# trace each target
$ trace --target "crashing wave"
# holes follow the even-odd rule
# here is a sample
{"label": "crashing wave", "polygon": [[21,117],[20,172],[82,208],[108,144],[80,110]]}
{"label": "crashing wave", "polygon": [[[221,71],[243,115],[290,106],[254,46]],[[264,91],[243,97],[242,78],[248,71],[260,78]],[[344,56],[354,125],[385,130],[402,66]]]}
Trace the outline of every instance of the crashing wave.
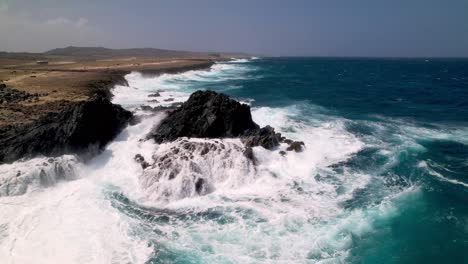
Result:
{"label": "crashing wave", "polygon": [[153,201],[169,201],[207,194],[215,190],[217,186],[230,187],[234,188],[243,184],[246,182],[255,178],[255,170],[252,160],[248,159],[244,154],[244,147],[239,139],[193,139],[182,138],[169,143],[161,144],[153,156],[153,161],[151,165],[145,169],[140,178],[142,186]]}
{"label": "crashing wave", "polygon": [[54,158],[36,158],[25,161],[20,161],[0,166],[0,196],[8,196],[21,195],[33,190],[51,186],[62,180],[71,180],[77,178],[77,168],[79,165],[79,161],[75,156],[69,155],[66,155]]}

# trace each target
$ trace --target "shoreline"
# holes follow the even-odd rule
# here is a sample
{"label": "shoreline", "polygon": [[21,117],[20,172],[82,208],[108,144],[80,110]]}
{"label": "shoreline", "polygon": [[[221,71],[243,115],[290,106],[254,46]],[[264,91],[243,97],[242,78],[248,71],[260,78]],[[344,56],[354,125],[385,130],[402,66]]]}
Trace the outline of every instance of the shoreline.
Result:
{"label": "shoreline", "polygon": [[[130,121],[131,113],[125,114],[125,118],[121,118],[123,109],[118,105],[111,103],[112,89],[117,84],[128,85],[124,76],[134,71],[150,76],[160,75],[167,73],[172,74],[195,70],[208,69],[216,63],[212,59],[199,59],[195,60],[179,59],[180,60],[162,61],[155,63],[112,67],[84,70],[56,68],[37,69],[31,70],[18,69],[11,78],[0,84],[0,143],[3,147],[0,156],[0,163],[10,163],[22,158],[30,158],[40,155],[82,154],[84,156],[92,156],[100,151],[86,151],[91,147],[97,145],[101,148],[115,137]],[[104,128],[99,123],[99,118],[104,121],[111,119],[115,122],[107,125],[113,128],[103,132]],[[78,139],[78,144],[71,139]]]}
{"label": "shoreline", "polygon": [[[10,127],[34,122],[46,114],[52,112],[60,112],[66,105],[87,100],[96,94],[110,98],[111,94],[110,90],[117,84],[126,84],[125,75],[134,71],[140,72],[145,75],[157,75],[167,73],[178,73],[191,70],[208,69],[215,63],[212,59],[196,60],[178,59],[180,60],[162,61],[157,64],[143,64],[122,67],[118,64],[102,69],[88,69],[84,70],[60,68],[55,65],[45,68],[41,66],[29,69],[23,69],[24,66],[9,69],[9,75],[4,74],[5,69],[0,69],[3,73],[3,80],[0,84],[15,90],[5,90],[0,88],[0,131]],[[18,92],[30,95],[23,98],[14,98]]]}

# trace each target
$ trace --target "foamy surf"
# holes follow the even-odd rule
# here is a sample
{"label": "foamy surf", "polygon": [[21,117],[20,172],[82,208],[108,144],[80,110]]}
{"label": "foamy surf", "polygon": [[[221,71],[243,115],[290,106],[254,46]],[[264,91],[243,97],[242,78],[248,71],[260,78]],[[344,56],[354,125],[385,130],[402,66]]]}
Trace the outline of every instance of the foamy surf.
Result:
{"label": "foamy surf", "polygon": [[[242,144],[239,139],[183,139],[159,145],[150,140],[140,140],[165,117],[165,113],[145,110],[142,106],[165,107],[185,101],[194,90],[249,78],[257,69],[249,65],[250,59],[215,64],[211,69],[151,77],[133,73],[126,76],[129,86],[115,86],[113,101],[135,112],[141,119],[138,124],[127,128],[98,156],[86,164],[78,166],[74,175],[47,188],[37,184],[33,191],[17,192],[20,196],[1,197],[0,228],[0,255],[10,263],[26,262],[111,263],[185,262],[194,263],[343,263],[350,256],[354,239],[372,234],[380,223],[396,217],[400,212],[395,202],[419,191],[411,185],[404,188],[386,188],[388,183],[375,176],[398,164],[397,154],[405,151],[391,145],[384,145],[378,154],[388,158],[380,171],[368,172],[355,170],[349,164],[360,152],[379,145],[381,141],[372,136],[359,137],[349,131],[349,120],[328,114],[326,109],[314,105],[277,107],[254,105],[252,111],[253,120],[261,125],[271,125],[287,137],[305,142],[306,148],[302,153],[289,152],[284,156],[279,152],[287,147],[283,144],[273,152],[256,146],[253,151],[258,163],[254,166],[242,153]],[[369,187],[376,188],[382,196],[365,206],[357,207]],[[22,166],[32,168],[44,160],[27,163],[0,166],[0,170],[13,171]],[[157,166],[145,169],[133,159],[138,154]],[[388,128],[384,126],[373,128],[380,133]],[[302,117],[316,112],[306,122]],[[254,103],[253,99],[242,98],[245,102]],[[164,164],[167,158],[171,159],[170,164]]]}

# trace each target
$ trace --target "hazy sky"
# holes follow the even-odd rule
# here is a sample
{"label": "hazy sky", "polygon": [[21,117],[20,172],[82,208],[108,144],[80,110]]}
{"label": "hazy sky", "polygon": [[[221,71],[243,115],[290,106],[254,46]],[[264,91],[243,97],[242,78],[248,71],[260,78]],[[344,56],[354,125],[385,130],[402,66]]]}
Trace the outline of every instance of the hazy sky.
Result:
{"label": "hazy sky", "polygon": [[468,0],[268,0],[150,0],[146,1],[112,0],[0,0],[0,50],[13,51],[44,51],[52,48],[72,45],[79,46],[102,46],[115,48],[146,47],[203,51],[237,51],[275,55],[345,56],[468,56]]}

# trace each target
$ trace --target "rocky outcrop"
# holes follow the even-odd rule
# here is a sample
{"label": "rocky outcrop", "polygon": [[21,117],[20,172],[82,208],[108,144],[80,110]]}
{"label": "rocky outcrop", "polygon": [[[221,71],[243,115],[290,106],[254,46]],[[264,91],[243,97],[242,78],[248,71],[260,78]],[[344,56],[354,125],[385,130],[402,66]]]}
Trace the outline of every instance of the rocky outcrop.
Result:
{"label": "rocky outcrop", "polygon": [[[146,137],[161,143],[171,142],[160,145],[155,153],[151,155],[151,161],[146,161],[142,155],[138,154],[134,157],[135,161],[140,164],[143,169],[140,181],[149,198],[160,201],[167,201],[189,197],[205,195],[213,191],[218,184],[222,185],[245,184],[244,180],[237,180],[239,175],[252,175],[244,179],[254,178],[256,167],[260,160],[255,155],[253,147],[259,146],[270,150],[277,149],[281,143],[287,143],[289,151],[302,151],[303,142],[297,142],[284,138],[270,126],[260,127],[252,119],[249,106],[230,99],[228,96],[211,91],[197,91],[191,95],[189,99],[179,107],[172,111],[168,111],[168,116],[163,120],[160,126],[154,128]],[[144,107],[145,111],[153,111],[152,107]],[[286,151],[281,151],[280,155],[286,155]],[[241,143],[236,139],[227,138],[240,138]]]}
{"label": "rocky outcrop", "polygon": [[134,160],[138,163],[140,163],[143,169],[147,168],[150,164],[149,163],[145,161],[144,157],[140,154],[136,154],[134,158]]}
{"label": "rocky outcrop", "polygon": [[101,96],[95,96],[90,99],[71,104],[59,113],[51,113],[41,118],[34,123],[22,126],[12,127],[0,131],[0,163],[7,162],[11,162],[21,158],[29,158],[40,155],[55,156],[69,153],[73,153],[81,155],[86,158],[89,155],[101,149],[120,132],[132,117],[131,113],[120,106],[112,104],[109,99]]}
{"label": "rocky outcrop", "polygon": [[180,137],[213,138],[237,137],[249,130],[254,130],[260,127],[252,120],[249,106],[242,104],[231,99],[228,96],[211,91],[197,91],[191,95],[189,99],[178,108],[170,113],[166,119],[148,135],[148,138],[153,138],[156,142],[160,143],[168,141],[172,141]]}
{"label": "rocky outcrop", "polygon": [[[178,108],[170,113],[166,119],[147,136],[159,143],[173,141],[180,137],[211,138],[224,138],[239,137],[247,148],[261,146],[270,150],[276,148],[280,143],[284,142],[291,146],[286,149],[289,151],[302,151],[303,142],[298,142],[287,139],[280,134],[275,132],[274,128],[268,126],[260,128],[252,119],[249,105],[241,104],[225,95],[210,91],[197,91],[191,95],[189,99]],[[245,153],[246,157],[254,157],[248,149]]]}
{"label": "rocky outcrop", "polygon": [[287,144],[289,144],[289,145],[286,150],[289,151],[293,151],[293,150],[297,152],[301,152],[303,149],[305,145],[304,142],[300,141],[293,141]]}
{"label": "rocky outcrop", "polygon": [[274,128],[270,126],[266,126],[259,129],[249,130],[241,135],[241,141],[248,147],[261,146],[267,149],[272,149],[278,146],[282,140],[281,134],[275,132]]}
{"label": "rocky outcrop", "polygon": [[148,97],[160,97],[161,96],[159,92],[158,91],[152,94],[149,94]]}

